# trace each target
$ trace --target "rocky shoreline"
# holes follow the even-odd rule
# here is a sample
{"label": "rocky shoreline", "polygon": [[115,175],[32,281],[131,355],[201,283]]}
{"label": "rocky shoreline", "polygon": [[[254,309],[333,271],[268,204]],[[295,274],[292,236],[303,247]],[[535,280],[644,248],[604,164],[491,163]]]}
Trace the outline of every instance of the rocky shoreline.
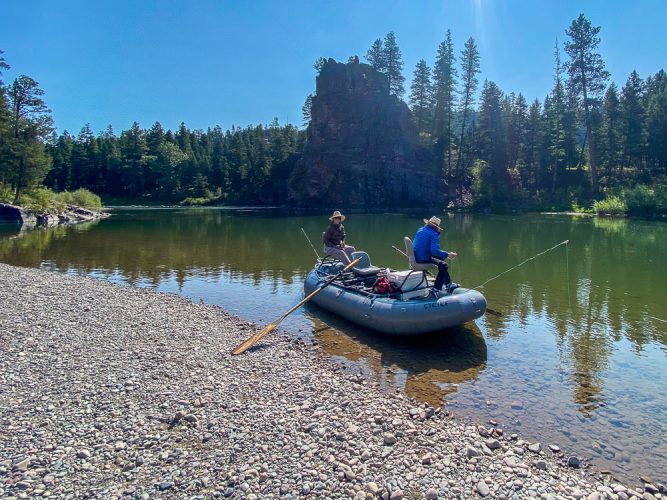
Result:
{"label": "rocky shoreline", "polygon": [[386,500],[465,497],[520,498],[660,498],[665,487],[649,484],[635,490],[614,482],[607,475],[594,475],[576,459],[547,444],[529,443],[496,427],[470,426],[454,419],[446,410],[419,405],[402,394],[385,394],[373,383],[341,370],[314,347],[274,333],[242,356],[232,357],[229,351],[257,327],[206,304],[195,304],[176,295],[114,285],[104,281],[0,264],[0,440],[0,497],[191,498],[382,498]]}
{"label": "rocky shoreline", "polygon": [[109,217],[109,214],[101,211],[95,211],[73,205],[68,204],[62,212],[56,214],[52,213],[38,213],[15,205],[0,203],[0,222],[12,222],[26,228],[32,228],[40,226],[47,227],[52,227],[61,224],[74,224],[88,222],[99,219]]}

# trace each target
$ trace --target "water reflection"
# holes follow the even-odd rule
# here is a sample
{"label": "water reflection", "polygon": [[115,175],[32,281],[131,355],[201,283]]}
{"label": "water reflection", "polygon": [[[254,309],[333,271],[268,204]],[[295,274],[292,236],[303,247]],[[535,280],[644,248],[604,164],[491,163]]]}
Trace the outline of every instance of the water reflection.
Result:
{"label": "water reflection", "polygon": [[486,366],[487,348],[483,336],[474,323],[430,335],[413,338],[387,337],[356,326],[314,305],[309,305],[307,317],[312,320],[314,336],[322,350],[344,362],[353,362],[354,368],[369,372],[386,389],[401,389],[409,396],[437,407],[443,404],[447,395],[457,390],[458,384],[474,381]]}
{"label": "water reflection", "polygon": [[[421,401],[439,404],[445,399],[478,420],[493,418],[537,435],[550,435],[554,441],[566,439],[583,453],[599,454],[590,441],[625,443],[611,455],[610,445],[599,456],[610,461],[639,445],[644,456],[616,462],[624,470],[638,470],[647,464],[667,479],[667,450],[655,448],[649,437],[667,433],[667,397],[662,389],[667,382],[667,296],[667,224],[619,219],[536,216],[485,216],[457,215],[444,218],[443,246],[460,254],[450,267],[453,280],[473,287],[564,240],[570,242],[487,284],[482,290],[496,315],[489,314],[444,339],[415,345],[394,339],[382,340],[315,308],[288,317],[282,325],[290,331],[317,338],[325,353],[374,375],[386,388],[398,388]],[[300,231],[303,226],[320,252],[319,236],[327,224],[326,215],[284,216],[269,212],[236,212],[214,209],[119,211],[99,223],[25,232],[0,227],[0,260],[12,264],[93,275],[201,299],[257,322],[268,323],[300,299],[303,279],[316,257]],[[412,236],[426,214],[410,215],[391,214],[350,215],[345,223],[351,244],[369,252],[375,264],[403,269],[407,263],[391,249],[391,244],[401,247],[403,236]],[[521,401],[521,410],[511,409],[510,401]]]}

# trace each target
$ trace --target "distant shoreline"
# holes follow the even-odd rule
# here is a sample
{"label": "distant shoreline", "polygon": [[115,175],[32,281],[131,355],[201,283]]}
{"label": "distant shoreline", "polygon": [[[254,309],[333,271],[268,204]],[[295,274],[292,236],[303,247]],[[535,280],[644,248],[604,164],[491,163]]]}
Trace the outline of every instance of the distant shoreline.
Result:
{"label": "distant shoreline", "polygon": [[[373,214],[416,214],[420,215],[431,214],[431,210],[418,207],[392,209],[372,208],[367,209],[339,207],[326,207],[298,208],[283,206],[246,205],[216,205],[188,206],[164,204],[121,204],[117,205],[105,205],[105,209],[113,210],[122,209],[213,209],[236,210],[271,211],[282,212],[286,214],[324,214],[336,209],[349,213],[358,214],[368,213]],[[593,217],[634,220],[667,220],[667,216],[657,216],[653,217],[609,214],[599,214],[588,212],[532,210],[519,209],[511,211],[467,210],[457,210],[443,211],[444,214],[500,215],[527,214],[579,217]]]}

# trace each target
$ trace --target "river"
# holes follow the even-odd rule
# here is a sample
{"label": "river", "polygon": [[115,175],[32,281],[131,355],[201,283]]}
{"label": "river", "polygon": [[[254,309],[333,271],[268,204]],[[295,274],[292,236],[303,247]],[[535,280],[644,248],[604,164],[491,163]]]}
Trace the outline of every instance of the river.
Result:
{"label": "river", "polygon": [[[473,287],[560,243],[570,241],[487,283],[482,290],[492,311],[473,323],[418,340],[386,339],[310,305],[283,321],[282,331],[318,344],[323,351],[351,371],[376,379],[386,391],[400,390],[422,402],[445,406],[460,418],[487,425],[492,419],[507,432],[517,432],[526,440],[559,445],[567,455],[577,455],[635,485],[640,475],[667,482],[667,375],[667,225],[663,222],[535,214],[531,215],[443,215],[442,247],[460,254],[450,267],[453,280]],[[112,217],[91,224],[22,232],[11,226],[0,226],[0,262],[86,275],[182,295],[217,305],[241,317],[261,323],[271,322],[302,297],[302,280],[315,261],[315,254],[301,232],[302,227],[321,252],[319,241],[328,221],[326,215],[286,215],[266,210],[117,208]],[[406,269],[405,259],[396,254],[390,245],[402,246],[403,236],[412,236],[428,214],[351,214],[345,222],[349,243],[367,251],[376,265]]]}

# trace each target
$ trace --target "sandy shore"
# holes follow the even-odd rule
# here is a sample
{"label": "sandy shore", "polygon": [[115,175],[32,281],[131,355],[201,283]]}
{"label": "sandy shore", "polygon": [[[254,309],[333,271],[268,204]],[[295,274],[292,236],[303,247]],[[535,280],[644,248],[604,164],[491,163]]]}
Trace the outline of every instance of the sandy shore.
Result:
{"label": "sandy shore", "polygon": [[100,280],[0,265],[0,496],[32,497],[63,496],[104,498],[126,496],[141,498],[160,496],[179,498],[229,497],[236,498],[438,498],[487,496],[497,498],[543,497],[606,498],[652,497],[651,490],[637,491],[597,479],[546,446],[527,442],[494,429],[462,425],[444,411],[416,404],[401,394],[385,395],[372,383],[342,372],[314,347],[294,342],[274,333],[247,354],[232,358],[229,350],[252,333],[256,326],[229,315],[217,307],[195,304],[178,296],[114,285]]}

